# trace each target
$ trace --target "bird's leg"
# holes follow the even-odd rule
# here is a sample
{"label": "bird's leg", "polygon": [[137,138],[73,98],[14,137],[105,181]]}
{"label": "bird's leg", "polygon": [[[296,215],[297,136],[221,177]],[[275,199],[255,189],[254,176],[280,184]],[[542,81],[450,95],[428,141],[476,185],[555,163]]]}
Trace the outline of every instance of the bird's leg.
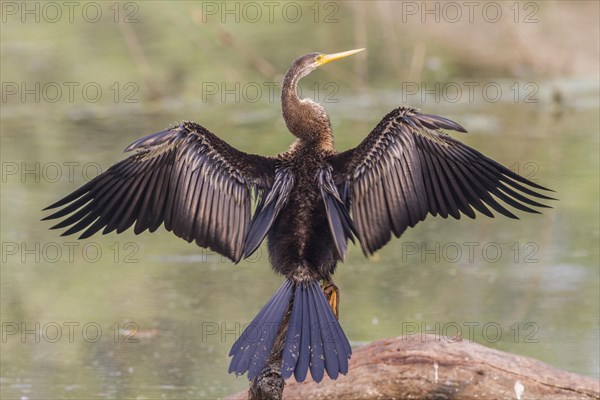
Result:
{"label": "bird's leg", "polygon": [[331,307],[336,319],[339,319],[339,299],[340,299],[338,287],[335,285],[330,277],[327,278],[322,281],[322,289],[327,299],[329,304]]}

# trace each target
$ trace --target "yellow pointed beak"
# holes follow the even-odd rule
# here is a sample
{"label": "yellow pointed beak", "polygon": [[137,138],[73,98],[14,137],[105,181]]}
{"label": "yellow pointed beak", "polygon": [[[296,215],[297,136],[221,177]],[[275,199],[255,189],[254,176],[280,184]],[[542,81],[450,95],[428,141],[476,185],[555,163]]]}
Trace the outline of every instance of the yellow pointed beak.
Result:
{"label": "yellow pointed beak", "polygon": [[350,50],[348,51],[330,54],[325,54],[318,56],[317,60],[316,61],[318,66],[320,66],[339,59],[344,58],[362,51],[366,49],[365,48],[361,48],[361,49]]}

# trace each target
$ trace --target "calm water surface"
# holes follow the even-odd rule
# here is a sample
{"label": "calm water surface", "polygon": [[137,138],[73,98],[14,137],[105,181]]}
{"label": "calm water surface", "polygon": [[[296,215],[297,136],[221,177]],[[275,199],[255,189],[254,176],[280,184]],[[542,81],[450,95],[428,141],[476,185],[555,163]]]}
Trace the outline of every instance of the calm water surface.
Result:
{"label": "calm water surface", "polygon": [[[247,388],[247,378],[227,374],[229,347],[283,280],[270,271],[264,246],[254,258],[234,265],[219,256],[186,243],[166,232],[99,236],[80,242],[48,230],[50,223],[38,221],[46,214],[39,211],[122,158],[121,149],[141,135],[152,133],[182,119],[194,119],[242,150],[275,155],[292,141],[281,120],[278,104],[216,105],[190,103],[186,107],[166,102],[94,109],[70,105],[59,115],[42,106],[5,109],[2,125],[2,275],[1,279],[2,343],[2,397],[22,399],[79,398],[214,398]],[[441,335],[461,335],[490,347],[534,357],[566,370],[599,377],[598,160],[598,112],[597,97],[556,114],[551,106],[506,103],[461,105],[423,104],[424,111],[443,114],[458,121],[472,132],[459,138],[529,178],[556,190],[560,201],[542,215],[523,215],[519,222],[504,218],[447,220],[431,217],[395,240],[371,259],[365,259],[358,248],[351,248],[346,264],[340,265],[335,277],[341,292],[341,322],[350,341],[357,346],[378,339],[426,330]],[[357,144],[388,110],[401,103],[399,93],[379,99],[374,93],[358,101],[344,100],[328,106],[340,150]]]}

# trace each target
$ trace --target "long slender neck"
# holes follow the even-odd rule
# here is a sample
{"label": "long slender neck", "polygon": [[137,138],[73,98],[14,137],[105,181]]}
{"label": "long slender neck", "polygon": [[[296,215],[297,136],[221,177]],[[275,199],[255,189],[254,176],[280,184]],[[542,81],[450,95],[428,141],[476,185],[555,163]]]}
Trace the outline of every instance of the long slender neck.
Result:
{"label": "long slender neck", "polygon": [[[301,101],[297,94],[297,85],[299,80],[297,74],[294,73],[293,69],[290,69],[286,74],[284,78],[281,96],[282,108],[283,116],[286,124],[293,119],[293,110],[298,110],[301,106]],[[288,123],[288,129],[290,128]]]}
{"label": "long slender neck", "polygon": [[322,106],[308,99],[299,99],[297,92],[297,86],[298,82],[304,75],[299,74],[295,68],[291,68],[286,74],[284,78],[281,97],[283,117],[290,132],[300,139],[300,141],[312,144],[328,150],[333,150],[333,135],[328,117]]}

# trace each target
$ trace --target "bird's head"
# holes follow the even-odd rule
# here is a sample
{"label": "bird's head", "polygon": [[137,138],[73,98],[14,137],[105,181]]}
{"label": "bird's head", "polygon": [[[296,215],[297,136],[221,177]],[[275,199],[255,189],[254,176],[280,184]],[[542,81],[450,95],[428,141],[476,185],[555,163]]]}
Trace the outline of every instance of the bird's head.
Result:
{"label": "bird's head", "polygon": [[330,54],[326,54],[317,52],[307,54],[296,59],[290,68],[290,72],[293,72],[296,81],[307,75],[318,67],[319,67],[333,61],[341,59],[365,50],[364,48]]}

